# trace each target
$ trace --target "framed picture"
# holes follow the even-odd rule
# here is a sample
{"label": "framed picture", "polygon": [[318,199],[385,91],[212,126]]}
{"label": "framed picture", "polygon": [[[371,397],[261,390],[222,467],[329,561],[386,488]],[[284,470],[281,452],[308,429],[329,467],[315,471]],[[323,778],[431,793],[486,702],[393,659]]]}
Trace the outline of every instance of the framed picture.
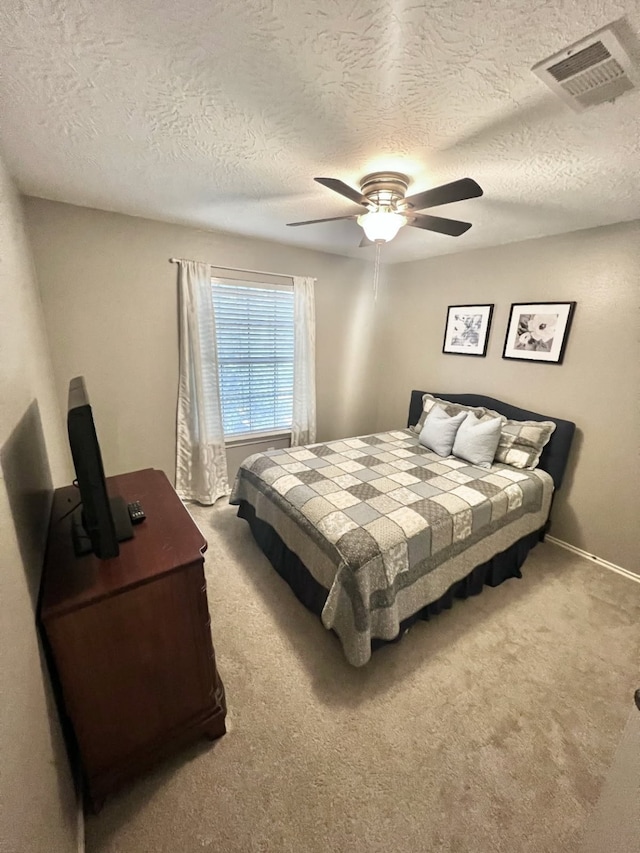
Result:
{"label": "framed picture", "polygon": [[503,355],[503,359],[511,359],[559,364],[562,363],[576,302],[553,302],[551,303],[515,303],[511,305],[511,311],[506,333]]}
{"label": "framed picture", "polygon": [[447,316],[443,347],[443,353],[485,357],[494,304],[486,305],[467,305],[449,306]]}

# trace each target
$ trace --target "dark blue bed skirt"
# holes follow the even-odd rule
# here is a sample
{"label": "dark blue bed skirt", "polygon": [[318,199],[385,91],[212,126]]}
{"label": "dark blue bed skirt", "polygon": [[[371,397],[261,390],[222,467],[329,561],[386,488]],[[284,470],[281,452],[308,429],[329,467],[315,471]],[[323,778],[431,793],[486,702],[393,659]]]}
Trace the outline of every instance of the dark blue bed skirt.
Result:
{"label": "dark blue bed skirt", "polygon": [[[522,577],[520,569],[531,549],[545,537],[543,528],[525,536],[510,547],[474,569],[465,577],[451,586],[442,596],[402,622],[398,637],[391,641],[372,639],[372,651],[389,642],[397,642],[409,627],[419,619],[426,620],[446,609],[450,609],[455,599],[463,599],[480,593],[484,586],[496,587],[509,578]],[[255,540],[279,575],[285,580],[299,600],[313,613],[321,615],[328,593],[313,577],[294,552],[290,551],[272,527],[258,518],[250,504],[242,500],[238,509],[238,516],[247,520]]]}

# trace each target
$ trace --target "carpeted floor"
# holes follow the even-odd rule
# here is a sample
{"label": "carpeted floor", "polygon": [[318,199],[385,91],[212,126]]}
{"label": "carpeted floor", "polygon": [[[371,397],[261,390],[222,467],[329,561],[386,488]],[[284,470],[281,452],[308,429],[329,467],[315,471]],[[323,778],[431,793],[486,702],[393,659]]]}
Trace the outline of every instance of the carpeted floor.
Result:
{"label": "carpeted floor", "polygon": [[245,523],[222,501],[215,509],[194,507],[193,514],[210,543],[206,563],[214,645],[228,700],[228,734],[213,745],[203,742],[183,752],[107,801],[101,814],[86,818],[87,853],[193,853],[207,849],[219,853],[348,853],[439,851],[466,853],[559,853],[576,850],[629,716],[634,689],[638,686],[640,586],[550,544],[538,545],[524,566],[524,576],[461,603],[428,623],[419,623],[400,643],[377,651],[368,666],[355,670],[344,661],[337,639],[300,605],[255,546]]}

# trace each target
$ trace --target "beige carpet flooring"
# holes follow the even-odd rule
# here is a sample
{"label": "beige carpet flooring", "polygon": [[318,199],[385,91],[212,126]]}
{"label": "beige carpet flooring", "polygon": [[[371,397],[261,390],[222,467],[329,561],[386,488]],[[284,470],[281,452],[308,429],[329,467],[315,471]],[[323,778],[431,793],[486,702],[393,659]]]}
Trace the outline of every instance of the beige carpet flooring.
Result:
{"label": "beige carpet flooring", "polygon": [[101,814],[86,818],[87,853],[237,853],[343,853],[446,851],[465,853],[556,853],[577,850],[630,713],[634,688],[638,687],[640,586],[550,544],[540,544],[528,558],[522,580],[512,580],[413,628],[401,643],[376,652],[368,666],[355,670],[344,661],[337,639],[300,605],[255,546],[245,522],[236,518],[233,509],[221,503],[216,509],[193,508],[193,514],[208,540],[207,571],[213,638],[229,705],[228,734],[212,745],[204,742],[187,749],[107,801]]}

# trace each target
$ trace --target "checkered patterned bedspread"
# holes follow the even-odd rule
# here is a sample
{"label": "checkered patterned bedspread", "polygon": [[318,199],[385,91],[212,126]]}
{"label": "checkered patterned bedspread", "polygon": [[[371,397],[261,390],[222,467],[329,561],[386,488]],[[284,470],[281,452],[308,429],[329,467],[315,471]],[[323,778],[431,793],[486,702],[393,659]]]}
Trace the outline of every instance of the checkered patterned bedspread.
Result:
{"label": "checkered patterned bedspread", "polygon": [[[260,516],[260,499],[273,502],[282,512],[283,519],[277,531],[286,544],[300,540],[300,530],[336,568],[332,585],[326,584],[329,595],[323,619],[328,628],[329,614],[340,598],[342,609],[347,599],[355,632],[386,637],[397,618],[405,618],[396,606],[397,596],[426,574],[483,537],[528,513],[547,516],[552,488],[551,478],[543,471],[517,470],[501,463],[484,470],[453,457],[441,458],[419,444],[417,435],[406,429],[372,435],[252,455],[241,466],[229,501],[235,505],[246,499]],[[396,608],[392,620],[376,634],[371,616],[373,611]],[[319,579],[299,549],[294,548],[311,573]]]}

